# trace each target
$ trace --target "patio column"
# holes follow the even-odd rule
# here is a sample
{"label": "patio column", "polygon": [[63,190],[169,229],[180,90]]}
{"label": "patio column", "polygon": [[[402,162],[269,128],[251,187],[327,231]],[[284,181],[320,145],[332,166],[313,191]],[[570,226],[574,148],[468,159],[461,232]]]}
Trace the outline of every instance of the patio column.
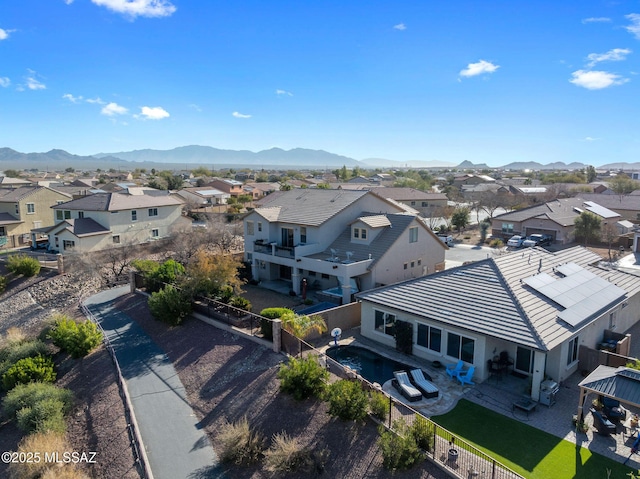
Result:
{"label": "patio column", "polygon": [[293,268],[292,266],[292,290],[297,294],[295,295],[300,295],[301,292],[300,283],[301,276],[300,269],[294,266]]}
{"label": "patio column", "polygon": [[583,419],[583,410],[584,404],[586,397],[585,389],[582,387],[580,387],[580,393],[578,405],[577,418],[578,422],[581,422]]}
{"label": "patio column", "polygon": [[342,304],[349,304],[351,301],[351,289],[350,278],[345,278],[344,277],[342,287],[341,285],[342,291]]}
{"label": "patio column", "polygon": [[256,259],[253,259],[252,262],[251,267],[251,271],[253,280],[258,281],[259,281],[259,272],[258,263]]}
{"label": "patio column", "polygon": [[534,351],[534,359],[532,381],[531,394],[531,398],[536,401],[539,401],[540,393],[540,383],[544,380],[546,361],[546,353],[539,351]]}
{"label": "patio column", "polygon": [[277,353],[281,352],[281,339],[282,321],[279,319],[275,319],[272,321],[273,345],[273,351]]}

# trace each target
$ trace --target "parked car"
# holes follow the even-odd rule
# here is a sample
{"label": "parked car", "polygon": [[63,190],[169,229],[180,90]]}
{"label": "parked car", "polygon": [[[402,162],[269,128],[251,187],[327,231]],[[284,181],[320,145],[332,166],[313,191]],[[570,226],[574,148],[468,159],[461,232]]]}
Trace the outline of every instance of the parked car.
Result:
{"label": "parked car", "polygon": [[448,246],[453,246],[454,242],[453,237],[452,235],[441,234],[437,234],[437,235],[440,239],[443,242]]}
{"label": "parked car", "polygon": [[523,241],[522,246],[526,247],[541,246],[551,244],[553,239],[551,235],[545,234],[533,234]]}
{"label": "parked car", "polygon": [[521,247],[523,242],[525,238],[521,236],[517,235],[515,235],[510,238],[507,242],[507,246],[512,247]]}

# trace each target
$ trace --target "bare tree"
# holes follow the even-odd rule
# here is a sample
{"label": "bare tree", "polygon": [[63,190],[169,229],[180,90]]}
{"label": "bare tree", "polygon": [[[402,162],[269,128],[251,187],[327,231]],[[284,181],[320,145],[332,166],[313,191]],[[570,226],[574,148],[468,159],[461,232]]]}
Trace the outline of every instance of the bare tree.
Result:
{"label": "bare tree", "polygon": [[612,262],[612,245],[614,241],[618,238],[619,234],[618,230],[614,222],[604,222],[602,226],[602,239],[606,242],[608,246],[608,250],[609,262]]}

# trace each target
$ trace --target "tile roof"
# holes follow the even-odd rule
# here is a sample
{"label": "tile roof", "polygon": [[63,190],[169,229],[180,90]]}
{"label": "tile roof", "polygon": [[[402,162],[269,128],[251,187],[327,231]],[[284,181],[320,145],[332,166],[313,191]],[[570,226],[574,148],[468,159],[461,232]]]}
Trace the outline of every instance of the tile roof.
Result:
{"label": "tile roof", "polygon": [[25,187],[21,187],[12,189],[0,189],[0,202],[8,202],[10,203],[17,202],[27,197],[40,190],[49,189],[43,186],[29,186]]}
{"label": "tile roof", "polygon": [[397,201],[404,201],[415,200],[420,201],[447,200],[446,194],[440,193],[430,193],[412,188],[404,187],[386,187],[382,188],[376,188],[371,190],[378,195],[383,197],[393,199]]}
{"label": "tile roof", "polygon": [[492,218],[495,220],[520,222],[531,218],[548,219],[553,221],[563,226],[570,226],[574,224],[575,218],[579,216],[582,210],[588,210],[598,215],[605,214],[610,217],[613,212],[593,202],[587,202],[580,198],[565,198],[526,208],[506,213]]}
{"label": "tile roof", "polygon": [[110,230],[106,228],[91,218],[80,218],[76,219],[70,219],[64,220],[61,224],[67,223],[66,230],[78,237],[83,237],[110,233]]}
{"label": "tile roof", "polygon": [[98,193],[87,196],[58,205],[51,207],[55,209],[93,211],[113,211],[128,210],[140,208],[154,207],[176,205],[183,205],[180,200],[171,196],[131,195],[115,193]]}
{"label": "tile roof", "polygon": [[[376,302],[420,316],[542,350],[550,350],[571,337],[591,323],[586,321],[574,327],[559,319],[557,315],[566,309],[521,281],[542,272],[557,278],[556,268],[569,263],[573,263],[626,291],[627,298],[640,292],[640,278],[620,271],[601,268],[595,265],[601,260],[600,256],[581,246],[577,246],[553,254],[541,248],[532,248],[522,252],[513,252],[410,281],[377,289],[358,295],[362,299]],[[593,319],[604,311],[594,311]]]}
{"label": "tile roof", "polygon": [[600,205],[615,211],[616,210],[636,210],[640,211],[640,196],[636,195],[623,195],[623,196],[616,194],[596,194],[580,193],[578,196],[586,201],[592,201]]}
{"label": "tile roof", "polygon": [[269,221],[276,221],[311,226],[318,226],[366,195],[368,191],[356,191],[313,189],[297,189],[284,192],[274,192],[263,199],[271,199],[262,203],[264,207],[258,208],[254,211]]}
{"label": "tile roof", "polygon": [[23,221],[17,219],[10,214],[5,212],[1,213],[0,214],[0,225],[6,225],[23,223]]}

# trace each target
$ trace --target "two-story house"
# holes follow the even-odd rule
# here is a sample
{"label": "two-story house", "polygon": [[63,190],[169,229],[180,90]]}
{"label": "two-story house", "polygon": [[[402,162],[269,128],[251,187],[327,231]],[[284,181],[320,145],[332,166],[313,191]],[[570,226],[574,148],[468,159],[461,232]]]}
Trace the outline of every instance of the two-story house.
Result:
{"label": "two-story house", "polygon": [[243,183],[239,181],[230,179],[224,179],[216,178],[206,185],[235,197],[236,197],[246,193],[243,190]]}
{"label": "two-story house", "polygon": [[118,245],[134,245],[166,237],[189,220],[182,216],[183,202],[174,196],[131,195],[116,193],[98,193],[53,206],[55,224],[46,232],[49,236],[49,249],[63,253],[73,249],[83,251],[95,251],[109,248]]}
{"label": "two-story house", "polygon": [[580,246],[552,253],[538,248],[496,256],[436,274],[357,294],[361,304],[361,335],[395,348],[394,326],[400,321],[410,324],[413,332],[413,355],[424,360],[451,364],[460,360],[475,367],[474,381],[483,381],[490,376],[491,366],[500,354],[511,359],[509,368],[522,377],[531,377],[531,397],[538,401],[541,381],[549,377],[559,383],[578,370],[580,346],[596,349],[603,340],[604,330],[626,331],[640,319],[640,277],[620,271],[598,267],[600,256]]}
{"label": "two-story house", "polygon": [[342,303],[351,302],[353,293],[378,286],[425,275],[444,269],[444,258],[446,247],[430,230],[414,210],[366,191],[302,189],[269,194],[270,201],[249,213],[244,220],[245,246],[245,260],[251,263],[253,280],[283,280],[291,282],[291,289],[299,295],[304,279],[311,288],[320,290]]}
{"label": "two-story house", "polygon": [[197,208],[219,205],[227,204],[230,194],[216,189],[212,187],[195,187],[191,188],[184,188],[176,192],[176,194],[183,198],[187,204]]}
{"label": "two-story house", "polygon": [[442,193],[428,193],[414,188],[402,187],[386,187],[382,188],[375,188],[370,191],[385,198],[388,198],[407,205],[419,211],[422,216],[429,217],[433,215],[442,215],[441,211],[447,206],[447,196]]}
{"label": "two-story house", "polygon": [[69,201],[72,196],[41,186],[28,186],[11,189],[0,189],[0,235],[2,243],[10,247],[18,247],[29,243],[31,230],[35,228],[41,228],[54,225],[50,207],[59,203]]}

